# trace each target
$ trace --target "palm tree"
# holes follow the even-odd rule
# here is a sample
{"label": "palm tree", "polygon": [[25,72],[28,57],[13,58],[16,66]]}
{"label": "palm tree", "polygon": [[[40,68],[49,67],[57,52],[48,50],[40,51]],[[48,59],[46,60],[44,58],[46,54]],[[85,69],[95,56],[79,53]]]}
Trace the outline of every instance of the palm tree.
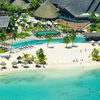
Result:
{"label": "palm tree", "polygon": [[46,55],[44,53],[43,49],[41,48],[39,49],[37,50],[39,51],[36,51],[37,60],[40,64],[44,64],[46,61]]}
{"label": "palm tree", "polygon": [[37,8],[39,7],[39,0],[31,0],[30,4],[32,8],[36,9]]}
{"label": "palm tree", "polygon": [[[10,19],[10,23],[9,24],[10,30],[12,33],[12,38],[11,36],[12,39],[11,44],[13,44],[13,40],[16,40],[17,36],[17,30],[15,28],[15,22],[14,18],[15,18],[13,15]],[[9,59],[11,57],[12,47],[12,45],[9,52]]]}
{"label": "palm tree", "polygon": [[74,47],[74,41],[76,37],[76,34],[74,33],[70,33],[69,37],[72,42],[72,47]]}
{"label": "palm tree", "polygon": [[[13,40],[16,40],[17,34],[16,30],[13,32],[11,44],[13,44]],[[11,45],[9,53],[9,56],[8,61],[11,56],[12,48],[12,47]]]}
{"label": "palm tree", "polygon": [[70,39],[68,35],[66,35],[63,40],[64,40],[64,43],[66,43],[66,47],[67,49],[67,45],[70,41]]}
{"label": "palm tree", "polygon": [[34,61],[35,59],[36,58],[32,55],[31,57],[31,61]]}
{"label": "palm tree", "polygon": [[52,39],[52,35],[48,34],[46,34],[45,37],[48,41],[47,43],[47,47],[50,47],[48,46],[49,44],[49,43]]}
{"label": "palm tree", "polygon": [[22,57],[24,61],[29,61],[30,55],[30,54],[25,53],[24,52]]}
{"label": "palm tree", "polygon": [[94,12],[92,12],[89,17],[90,22],[92,23],[96,23],[97,18]]}
{"label": "palm tree", "polygon": [[1,42],[2,41],[6,42],[5,41],[7,37],[6,34],[6,30],[4,29],[2,29],[0,35]]}

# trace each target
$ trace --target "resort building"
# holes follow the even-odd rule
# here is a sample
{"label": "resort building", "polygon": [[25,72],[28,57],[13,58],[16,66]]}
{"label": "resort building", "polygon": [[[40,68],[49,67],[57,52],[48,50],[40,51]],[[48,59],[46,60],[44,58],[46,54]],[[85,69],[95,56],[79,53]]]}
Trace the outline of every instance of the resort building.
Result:
{"label": "resort building", "polygon": [[[100,13],[100,1],[98,0],[50,0],[58,9],[59,7],[59,18],[66,19],[64,20],[79,21],[83,21],[88,20],[89,13],[93,12],[98,13]],[[47,0],[42,0],[40,1],[44,2]],[[44,11],[45,13],[45,10]]]}
{"label": "resort building", "polygon": [[9,23],[9,17],[7,16],[0,16],[0,28],[7,28]]}
{"label": "resort building", "polygon": [[92,40],[99,41],[100,39],[100,33],[97,33],[90,32],[86,33],[83,33],[86,38],[86,41],[90,41]]}

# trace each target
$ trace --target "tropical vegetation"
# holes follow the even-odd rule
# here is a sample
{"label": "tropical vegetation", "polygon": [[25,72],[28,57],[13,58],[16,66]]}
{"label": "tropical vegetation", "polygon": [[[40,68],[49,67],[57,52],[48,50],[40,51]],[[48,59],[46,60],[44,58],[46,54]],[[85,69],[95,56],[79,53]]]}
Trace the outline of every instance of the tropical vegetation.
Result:
{"label": "tropical vegetation", "polygon": [[45,37],[48,41],[47,43],[47,47],[49,47],[49,43],[52,39],[52,35],[50,34],[46,34]]}
{"label": "tropical vegetation", "polygon": [[43,49],[41,48],[37,50],[36,53],[36,58],[37,62],[41,64],[45,64],[47,59],[45,54],[44,53]]}
{"label": "tropical vegetation", "polygon": [[72,47],[74,47],[74,41],[76,37],[76,34],[74,33],[70,33],[69,38],[72,43]]}
{"label": "tropical vegetation", "polygon": [[62,41],[66,44],[66,48],[67,48],[67,44],[71,42],[72,42],[72,47],[74,47],[74,41],[76,37],[76,34],[74,33],[70,33],[68,34],[65,36],[64,36],[63,40],[65,41]]}
{"label": "tropical vegetation", "polygon": [[67,35],[65,36],[64,37],[64,41],[63,41],[66,45],[66,49],[67,47],[67,45],[70,41],[70,39],[68,35]]}
{"label": "tropical vegetation", "polygon": [[95,48],[94,48],[91,53],[90,56],[92,59],[92,60],[96,61],[100,61],[100,47],[99,49]]}
{"label": "tropical vegetation", "polygon": [[28,63],[32,63],[34,61],[35,57],[32,55],[27,53],[23,53],[23,54],[22,58],[24,62]]}
{"label": "tropical vegetation", "polygon": [[100,32],[100,15],[96,16],[96,14],[94,12],[90,14],[89,19],[91,23],[91,24],[87,29],[92,32],[93,31]]}
{"label": "tropical vegetation", "polygon": [[36,9],[37,8],[38,8],[40,4],[39,5],[39,0],[31,0],[30,4],[32,8]]}

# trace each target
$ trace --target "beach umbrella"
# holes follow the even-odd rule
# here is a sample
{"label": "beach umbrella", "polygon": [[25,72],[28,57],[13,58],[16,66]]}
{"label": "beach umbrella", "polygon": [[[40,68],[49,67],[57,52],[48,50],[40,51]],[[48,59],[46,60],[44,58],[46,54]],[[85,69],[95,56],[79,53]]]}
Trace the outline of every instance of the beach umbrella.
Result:
{"label": "beach umbrella", "polygon": [[0,64],[2,66],[6,66],[6,64],[3,60]]}
{"label": "beach umbrella", "polygon": [[19,64],[15,61],[13,61],[12,64],[13,66]]}
{"label": "beach umbrella", "polygon": [[93,47],[94,45],[95,47],[95,41],[93,39],[91,42]]}
{"label": "beach umbrella", "polygon": [[55,22],[53,23],[56,25],[59,23]]}
{"label": "beach umbrella", "polygon": [[18,19],[17,22],[20,22],[20,19]]}
{"label": "beach umbrella", "polygon": [[22,20],[24,18],[21,17],[18,19]]}
{"label": "beach umbrella", "polygon": [[99,44],[97,45],[100,45],[100,41],[96,42]]}
{"label": "beach umbrella", "polygon": [[46,25],[47,23],[46,22],[42,22],[42,25]]}
{"label": "beach umbrella", "polygon": [[47,21],[47,24],[52,26],[52,22],[51,21]]}
{"label": "beach umbrella", "polygon": [[100,41],[96,41],[99,43],[100,43]]}
{"label": "beach umbrella", "polygon": [[93,43],[96,41],[92,40],[89,42]]}
{"label": "beach umbrella", "polygon": [[38,23],[39,21],[38,20],[34,20],[33,24],[34,23]]}
{"label": "beach umbrella", "polygon": [[30,63],[26,62],[28,61],[24,61],[23,64],[25,64],[25,65]]}
{"label": "beach umbrella", "polygon": [[23,57],[19,56],[18,55],[17,60],[21,60],[22,58]]}

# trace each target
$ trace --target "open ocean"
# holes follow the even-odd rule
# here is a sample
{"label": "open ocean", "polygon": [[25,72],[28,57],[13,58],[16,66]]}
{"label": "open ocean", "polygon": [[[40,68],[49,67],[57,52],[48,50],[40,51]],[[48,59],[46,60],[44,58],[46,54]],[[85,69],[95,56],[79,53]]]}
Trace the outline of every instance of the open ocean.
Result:
{"label": "open ocean", "polygon": [[73,74],[75,73],[75,75],[69,75],[70,71],[69,72],[65,70],[38,70],[23,72],[13,73],[2,75],[0,75],[0,100],[100,100],[100,69],[94,69],[96,70],[87,71],[81,74],[78,74],[82,72],[78,71],[79,72],[73,70]]}

